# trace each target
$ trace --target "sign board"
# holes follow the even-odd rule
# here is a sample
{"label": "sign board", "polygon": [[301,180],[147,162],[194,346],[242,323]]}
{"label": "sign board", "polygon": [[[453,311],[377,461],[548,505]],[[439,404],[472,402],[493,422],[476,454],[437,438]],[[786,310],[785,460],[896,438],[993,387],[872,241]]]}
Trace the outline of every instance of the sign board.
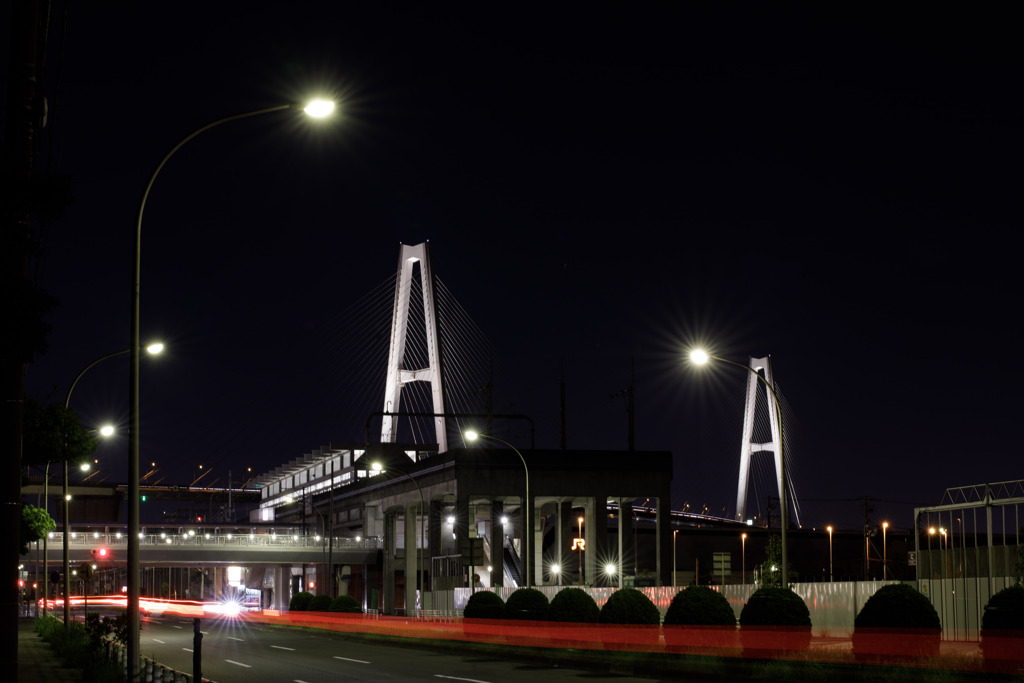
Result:
{"label": "sign board", "polygon": [[907,553],[907,560],[909,566],[916,566],[917,564],[916,551],[912,551]]}
{"label": "sign board", "polygon": [[731,553],[723,552],[717,552],[713,554],[713,567],[715,572],[731,572]]}
{"label": "sign board", "polygon": [[462,564],[474,566],[481,566],[485,564],[482,538],[469,538],[461,540],[461,548]]}
{"label": "sign board", "polygon": [[585,550],[585,538],[574,538],[571,549],[574,551],[581,551]]}

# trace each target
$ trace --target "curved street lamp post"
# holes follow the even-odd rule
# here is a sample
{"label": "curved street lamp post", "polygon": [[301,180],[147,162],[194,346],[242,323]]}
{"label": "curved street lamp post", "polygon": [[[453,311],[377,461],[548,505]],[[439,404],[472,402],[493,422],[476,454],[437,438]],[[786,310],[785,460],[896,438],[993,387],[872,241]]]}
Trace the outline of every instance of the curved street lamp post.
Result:
{"label": "curved street lamp post", "polygon": [[474,441],[480,438],[493,440],[503,444],[512,449],[519,457],[524,467],[525,479],[525,499],[522,504],[524,536],[523,548],[524,554],[524,583],[526,587],[531,587],[531,571],[532,559],[530,555],[530,537],[532,533],[530,507],[531,507],[529,489],[529,471],[525,459],[520,451],[510,443],[500,438],[484,434],[468,429],[464,434],[467,440]]}
{"label": "curved street lamp post", "polygon": [[425,536],[426,518],[427,510],[422,490],[419,484],[412,476],[398,468],[391,466],[385,468],[383,464],[379,462],[375,462],[370,465],[373,471],[379,473],[385,473],[388,469],[392,469],[406,477],[415,485],[420,497],[420,514],[424,515],[420,527],[420,547],[418,550],[417,571],[417,588],[421,602],[424,598],[422,581],[425,568],[422,566],[426,544]]}
{"label": "curved street lamp post", "polygon": [[128,416],[129,472],[127,562],[128,566],[127,585],[127,617],[128,621],[127,664],[128,681],[136,681],[140,653],[139,648],[139,484],[139,360],[140,318],[141,235],[143,215],[148,195],[159,173],[171,157],[183,146],[201,133],[225,123],[283,110],[302,108],[307,115],[317,118],[327,117],[334,110],[334,102],[316,100],[306,106],[293,103],[264,108],[221,118],[198,128],[184,137],[165,154],[150,175],[142,193],[137,212],[134,241],[130,321],[129,411]]}
{"label": "curved street lamp post", "polygon": [[754,375],[769,391],[772,397],[779,426],[779,443],[780,477],[782,484],[780,494],[781,520],[781,543],[782,547],[781,566],[781,588],[788,588],[788,554],[787,545],[788,505],[786,469],[786,462],[783,444],[784,438],[781,404],[773,386],[755,370],[749,366],[719,357],[710,355],[698,348],[690,352],[690,361],[697,365],[703,365],[712,360],[726,363],[743,369]]}
{"label": "curved street lamp post", "polygon": [[[70,535],[69,512],[69,476],[67,458],[63,464],[62,510],[64,529],[62,536],[63,562],[63,575],[65,579],[64,620],[66,629],[70,624],[70,604],[67,580],[70,575],[69,556],[69,539]],[[130,353],[131,349],[126,349],[103,355],[90,363],[80,371],[70,385],[65,398],[65,410],[69,408],[71,396],[77,384],[85,374],[89,370],[101,362],[112,358]],[[152,343],[146,347],[146,351],[152,355],[159,354],[163,349],[163,343]],[[48,464],[44,484],[44,499],[48,494]],[[99,431],[104,436],[110,436],[112,432],[112,427],[108,433],[106,426]],[[44,558],[47,551],[44,537]]]}

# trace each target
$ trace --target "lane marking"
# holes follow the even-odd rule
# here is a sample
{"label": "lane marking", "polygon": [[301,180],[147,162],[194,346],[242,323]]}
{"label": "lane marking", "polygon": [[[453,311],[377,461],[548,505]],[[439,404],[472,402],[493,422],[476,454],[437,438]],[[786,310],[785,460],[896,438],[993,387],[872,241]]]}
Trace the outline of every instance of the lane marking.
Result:
{"label": "lane marking", "polygon": [[338,656],[334,656],[334,658],[339,660],[360,663],[368,664],[372,662],[370,662],[365,660],[361,660],[342,657]]}
{"label": "lane marking", "polygon": [[171,627],[174,628],[178,629],[182,629],[183,627],[179,625],[173,625],[172,623]]}
{"label": "lane marking", "polygon": [[281,646],[273,645],[269,646],[272,648],[288,651],[295,651],[295,649],[293,648]]}
{"label": "lane marking", "polygon": [[162,644],[166,644],[165,641],[160,640],[155,638],[152,639],[152,640],[157,643]]}
{"label": "lane marking", "polygon": [[240,642],[245,642],[245,640],[240,638],[229,636],[227,636],[228,639]]}
{"label": "lane marking", "polygon": [[243,663],[228,659],[225,660],[225,662],[233,664],[241,667],[248,668],[253,668],[249,665]]}
{"label": "lane marking", "polygon": [[184,651],[192,653],[193,651],[192,649],[186,648],[182,648]]}
{"label": "lane marking", "polygon": [[477,679],[465,678],[457,677],[435,674],[434,677],[446,679],[451,680],[464,681],[472,683],[491,683],[488,681],[484,681]]}

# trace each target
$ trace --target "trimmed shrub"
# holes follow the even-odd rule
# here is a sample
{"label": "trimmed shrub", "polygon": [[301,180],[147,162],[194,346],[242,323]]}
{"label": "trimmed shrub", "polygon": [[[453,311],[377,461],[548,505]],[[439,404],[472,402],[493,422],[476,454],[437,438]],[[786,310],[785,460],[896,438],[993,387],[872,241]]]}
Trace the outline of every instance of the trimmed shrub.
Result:
{"label": "trimmed shrub", "polygon": [[789,588],[763,587],[754,592],[740,613],[740,635],[745,657],[774,658],[781,652],[806,650],[810,646],[811,634],[811,622],[809,610],[803,600]]}
{"label": "trimmed shrub", "polygon": [[362,610],[361,606],[357,599],[352,596],[346,595],[342,595],[335,598],[332,602],[329,611],[333,612],[348,613],[354,613],[361,614]]}
{"label": "trimmed shrub", "polygon": [[1018,584],[1004,589],[993,595],[985,607],[982,622],[982,631],[991,630],[1011,630],[1024,631],[1024,586]]}
{"label": "trimmed shrub", "polygon": [[549,603],[548,620],[559,622],[590,623],[598,623],[600,615],[600,610],[590,594],[579,588],[570,587],[560,590]]}
{"label": "trimmed shrub", "polygon": [[941,637],[939,616],[928,599],[908,584],[891,584],[882,587],[868,599],[855,618],[855,628],[852,641],[853,651],[857,661],[880,664],[900,664],[938,655]]}
{"label": "trimmed shrub", "polygon": [[697,625],[736,626],[735,614],[727,599],[719,592],[705,586],[692,586],[678,592],[673,598],[666,613],[664,621],[664,625]]}
{"label": "trimmed shrub", "polygon": [[884,586],[869,598],[855,618],[855,628],[897,628],[940,629],[940,622],[937,612],[926,597],[908,584],[892,584]]}
{"label": "trimmed shrub", "polygon": [[741,612],[739,621],[741,626],[790,626],[811,627],[810,613],[802,598],[788,588],[763,587],[755,591],[749,600],[744,606]]}
{"label": "trimmed shrub", "polygon": [[600,610],[599,623],[610,624],[659,625],[661,620],[660,612],[651,600],[642,592],[634,588],[623,588],[614,592],[608,599]]}
{"label": "trimmed shrub", "polygon": [[289,604],[289,611],[306,611],[309,609],[309,605],[313,597],[311,593],[304,591],[294,594],[292,597]]}
{"label": "trimmed shrub", "polygon": [[545,594],[538,590],[524,587],[516,590],[510,595],[504,606],[504,618],[509,619],[542,621],[548,619],[549,603]]}
{"label": "trimmed shrub", "polygon": [[329,595],[323,594],[317,594],[312,597],[308,604],[307,609],[308,611],[321,612],[328,612],[333,601]]}
{"label": "trimmed shrub", "polygon": [[502,619],[505,605],[503,600],[494,592],[484,590],[473,593],[468,600],[463,614],[465,618]]}
{"label": "trimmed shrub", "polygon": [[1019,644],[1024,637],[1024,587],[1019,584],[1001,590],[991,597],[984,610],[981,633],[981,646],[987,672],[1014,673],[1024,666],[1024,654],[1021,650]]}

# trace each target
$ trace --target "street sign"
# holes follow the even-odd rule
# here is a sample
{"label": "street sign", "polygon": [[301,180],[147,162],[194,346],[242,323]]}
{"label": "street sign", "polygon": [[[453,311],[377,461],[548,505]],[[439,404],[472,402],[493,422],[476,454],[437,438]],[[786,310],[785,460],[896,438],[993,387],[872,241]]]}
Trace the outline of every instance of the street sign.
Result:
{"label": "street sign", "polygon": [[916,551],[912,551],[907,553],[908,566],[916,566],[917,562]]}

